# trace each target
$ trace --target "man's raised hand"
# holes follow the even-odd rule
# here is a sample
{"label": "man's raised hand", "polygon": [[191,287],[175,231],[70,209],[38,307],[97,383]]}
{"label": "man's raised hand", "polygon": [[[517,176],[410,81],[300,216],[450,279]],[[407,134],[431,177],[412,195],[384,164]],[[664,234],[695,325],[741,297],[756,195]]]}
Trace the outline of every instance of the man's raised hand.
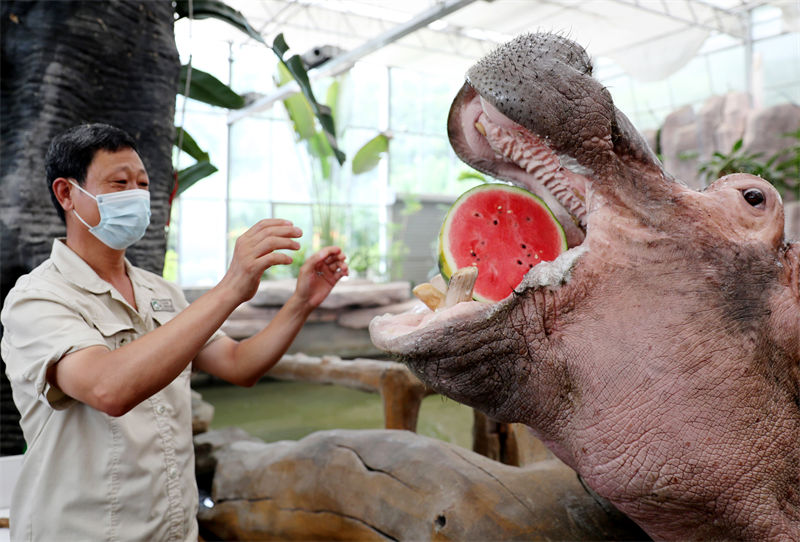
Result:
{"label": "man's raised hand", "polygon": [[240,304],[252,298],[255,294],[264,271],[273,265],[286,265],[291,264],[293,260],[289,255],[275,251],[282,250],[298,250],[301,246],[294,239],[302,236],[302,231],[289,221],[281,219],[262,219],[237,239],[230,266],[220,284],[231,289],[237,297]]}

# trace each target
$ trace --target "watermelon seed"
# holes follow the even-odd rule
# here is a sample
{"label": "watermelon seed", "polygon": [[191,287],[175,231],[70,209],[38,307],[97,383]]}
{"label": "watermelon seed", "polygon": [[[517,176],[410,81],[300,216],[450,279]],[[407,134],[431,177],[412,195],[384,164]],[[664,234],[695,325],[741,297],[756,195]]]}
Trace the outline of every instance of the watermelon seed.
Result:
{"label": "watermelon seed", "polygon": [[522,265],[522,261],[521,260],[517,260],[517,264],[520,265]]}
{"label": "watermelon seed", "polygon": [[494,225],[498,225],[498,221],[496,218],[493,222]]}
{"label": "watermelon seed", "polygon": [[529,264],[529,269],[533,267],[533,264]]}
{"label": "watermelon seed", "polygon": [[521,244],[521,248],[525,249],[527,248],[525,244],[523,244],[525,243]]}

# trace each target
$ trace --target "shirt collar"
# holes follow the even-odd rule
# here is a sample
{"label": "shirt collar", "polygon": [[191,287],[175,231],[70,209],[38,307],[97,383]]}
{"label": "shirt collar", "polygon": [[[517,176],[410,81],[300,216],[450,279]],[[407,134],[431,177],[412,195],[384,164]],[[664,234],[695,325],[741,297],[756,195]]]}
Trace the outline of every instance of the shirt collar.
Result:
{"label": "shirt collar", "polygon": [[[85,290],[95,294],[108,293],[112,288],[111,284],[101,278],[80,256],[67,246],[65,238],[58,238],[54,240],[50,258],[59,271],[68,281]],[[128,274],[135,286],[139,282],[132,266],[126,258],[124,262]]]}

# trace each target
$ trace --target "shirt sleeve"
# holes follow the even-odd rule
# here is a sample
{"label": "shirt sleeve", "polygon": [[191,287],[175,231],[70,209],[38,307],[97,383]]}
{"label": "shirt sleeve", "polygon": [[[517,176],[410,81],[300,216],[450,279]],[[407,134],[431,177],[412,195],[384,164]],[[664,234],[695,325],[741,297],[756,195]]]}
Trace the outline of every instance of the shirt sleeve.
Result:
{"label": "shirt sleeve", "polygon": [[97,329],[87,323],[77,310],[51,292],[23,288],[10,292],[3,307],[3,325],[2,354],[9,380],[23,387],[30,387],[31,394],[55,409],[61,410],[71,405],[75,400],[56,387],[49,384],[46,377],[48,369],[68,354],[92,346],[109,346]]}

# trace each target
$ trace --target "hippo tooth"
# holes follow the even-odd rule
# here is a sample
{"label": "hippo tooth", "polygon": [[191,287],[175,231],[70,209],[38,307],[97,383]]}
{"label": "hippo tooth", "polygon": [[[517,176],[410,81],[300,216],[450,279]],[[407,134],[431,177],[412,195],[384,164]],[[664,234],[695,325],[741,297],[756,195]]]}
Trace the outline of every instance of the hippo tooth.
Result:
{"label": "hippo tooth", "polygon": [[579,260],[588,250],[587,246],[581,245],[581,246],[571,249],[563,253],[553,261],[547,262],[542,262],[533,267],[525,276],[522,281],[515,290],[516,293],[521,293],[530,288],[546,287],[555,288],[568,282],[570,277],[571,271]]}

